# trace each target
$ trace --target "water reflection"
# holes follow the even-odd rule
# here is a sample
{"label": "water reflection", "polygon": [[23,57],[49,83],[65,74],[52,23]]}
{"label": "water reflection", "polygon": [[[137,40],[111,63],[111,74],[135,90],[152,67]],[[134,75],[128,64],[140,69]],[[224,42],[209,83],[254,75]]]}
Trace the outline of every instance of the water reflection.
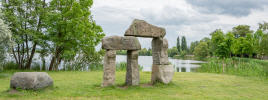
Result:
{"label": "water reflection", "polygon": [[[187,60],[173,59],[169,58],[169,60],[174,67],[175,69],[175,71],[180,72],[195,72],[198,67],[200,67],[200,64],[205,62],[201,61],[191,60]],[[139,57],[138,61],[139,65],[143,66],[143,71],[151,71],[152,61],[152,56],[139,56]],[[126,56],[124,55],[117,55],[116,58],[116,62],[118,63],[122,62],[126,62]]]}

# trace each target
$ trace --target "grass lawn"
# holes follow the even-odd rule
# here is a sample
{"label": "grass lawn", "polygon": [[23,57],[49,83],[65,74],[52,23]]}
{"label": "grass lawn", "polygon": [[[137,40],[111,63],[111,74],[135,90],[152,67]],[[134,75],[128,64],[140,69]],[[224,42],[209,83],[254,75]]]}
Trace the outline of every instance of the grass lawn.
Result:
{"label": "grass lawn", "polygon": [[150,82],[150,72],[141,72],[141,86],[125,87],[121,85],[124,84],[125,76],[125,72],[116,72],[116,86],[104,88],[100,87],[102,80],[102,71],[84,72],[65,72],[47,72],[53,78],[54,82],[54,87],[43,90],[37,91],[26,91],[20,90],[19,92],[13,91],[9,91],[9,83],[12,72],[4,72],[0,73],[0,100],[13,99],[18,100],[25,99],[34,99],[32,100],[41,99],[47,99],[52,100],[61,99],[82,99],[80,100],[91,99],[96,100],[101,99],[114,100],[112,99],[133,100],[141,99],[146,100],[209,100],[268,100],[268,81],[256,78],[252,78],[236,76],[219,74],[203,73],[175,73],[172,83],[167,85],[159,84],[153,86],[146,84]]}

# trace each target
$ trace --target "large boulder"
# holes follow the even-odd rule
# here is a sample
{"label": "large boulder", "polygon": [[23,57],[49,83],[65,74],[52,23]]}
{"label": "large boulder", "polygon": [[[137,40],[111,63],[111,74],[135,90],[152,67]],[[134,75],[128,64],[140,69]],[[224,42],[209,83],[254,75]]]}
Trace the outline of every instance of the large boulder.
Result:
{"label": "large boulder", "polygon": [[158,37],[164,37],[166,33],[165,29],[163,28],[152,25],[143,20],[141,20],[135,19],[127,30],[126,29],[125,36],[145,37],[151,37],[149,38]]}
{"label": "large boulder", "polygon": [[11,79],[10,83],[10,87],[14,89],[18,89],[16,88],[23,89],[27,89],[36,90],[51,86],[53,85],[53,81],[51,77],[45,72],[18,72],[14,74]]}
{"label": "large boulder", "polygon": [[141,46],[137,38],[132,36],[121,37],[119,36],[110,36],[108,37],[104,37],[102,40],[102,49],[111,50],[140,50],[141,48]]}
{"label": "large boulder", "polygon": [[174,73],[174,69],[172,65],[157,65],[153,64],[152,68],[151,81],[152,83],[161,82],[165,84],[166,84],[170,83],[173,77]]}

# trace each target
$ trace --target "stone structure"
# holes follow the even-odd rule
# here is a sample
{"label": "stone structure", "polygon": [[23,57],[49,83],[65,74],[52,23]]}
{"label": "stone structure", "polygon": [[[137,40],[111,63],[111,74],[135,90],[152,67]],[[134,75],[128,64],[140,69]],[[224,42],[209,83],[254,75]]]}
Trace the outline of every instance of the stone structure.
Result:
{"label": "stone structure", "polygon": [[121,37],[119,36],[109,36],[111,37],[106,37],[102,39],[102,48],[106,50],[106,53],[104,59],[104,68],[103,81],[102,85],[103,87],[110,86],[114,84],[115,77],[116,63],[115,65],[116,57],[116,50],[127,50],[127,64],[126,81],[126,85],[139,85],[139,76],[138,57],[138,50],[142,49],[141,48],[141,46],[137,38],[132,36]]}
{"label": "stone structure", "polygon": [[157,37],[155,38],[160,37],[164,37],[166,33],[165,29],[163,28],[152,25],[142,20],[135,19],[132,23],[131,25],[125,33],[125,36],[129,36],[142,37],[154,38]]}
{"label": "stone structure", "polygon": [[115,78],[116,64],[116,50],[106,50],[106,53],[104,59],[104,64],[103,68],[104,72],[103,77],[103,81],[102,86],[105,86],[103,87],[107,86],[114,85]]}
{"label": "stone structure", "polygon": [[51,77],[45,72],[18,72],[14,74],[11,79],[10,83],[10,87],[14,89],[20,88],[21,89],[27,89],[36,90],[51,86],[53,85],[53,81]]}
{"label": "stone structure", "polygon": [[137,38],[132,36],[121,37],[119,36],[108,36],[110,37],[106,37],[102,39],[102,48],[108,50],[140,50],[141,48],[141,46]]}
{"label": "stone structure", "polygon": [[151,82],[153,83],[157,82],[161,82],[165,84],[167,84],[172,80],[174,73],[174,69],[172,65],[157,65],[153,64],[152,69]]}
{"label": "stone structure", "polygon": [[168,47],[168,43],[167,39],[164,39],[161,37],[157,38],[153,38],[152,43],[152,48],[153,64],[152,69],[151,82],[153,83],[157,82],[161,82],[167,84],[171,81],[174,73],[174,69],[172,65],[169,65],[168,56],[168,51],[167,53]]}
{"label": "stone structure", "polygon": [[138,59],[138,51],[127,51],[127,66],[126,81],[126,85],[139,85],[139,74]]}
{"label": "stone structure", "polygon": [[106,54],[104,60],[104,71],[103,82],[102,86],[109,86],[114,84],[115,76],[115,55],[116,50],[127,50],[127,66],[126,81],[126,85],[139,85],[139,78],[138,57],[138,52],[141,48],[140,44],[137,38],[135,37],[142,37],[153,38],[152,43],[152,49],[153,63],[152,70],[151,83],[160,82],[167,84],[171,81],[174,73],[174,69],[171,64],[170,66],[169,64],[168,57],[168,42],[164,37],[166,33],[165,29],[163,28],[152,25],[142,20],[135,19],[125,33],[125,37],[115,36],[105,37],[102,41],[102,48],[106,50]]}
{"label": "stone structure", "polygon": [[166,65],[169,63],[168,58],[168,51],[167,53],[168,47],[168,43],[167,39],[164,39],[160,37],[161,38],[153,38],[151,45],[152,45],[152,49],[153,63],[154,64],[161,65],[159,64]]}

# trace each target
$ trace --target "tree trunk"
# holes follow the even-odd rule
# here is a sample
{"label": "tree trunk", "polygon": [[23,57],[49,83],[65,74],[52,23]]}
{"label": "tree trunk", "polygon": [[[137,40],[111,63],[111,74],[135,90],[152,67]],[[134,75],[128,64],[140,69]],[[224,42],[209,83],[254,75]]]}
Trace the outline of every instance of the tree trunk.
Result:
{"label": "tree trunk", "polygon": [[59,65],[61,62],[61,58],[58,54],[56,65],[55,66],[55,70],[58,70]]}
{"label": "tree trunk", "polygon": [[55,64],[57,59],[60,55],[60,51],[59,47],[56,47],[55,55],[53,57],[50,63],[49,71],[50,69],[50,71],[54,69],[55,66],[56,68],[56,64]]}
{"label": "tree trunk", "polygon": [[222,65],[222,70],[224,74],[225,71],[225,63],[223,58]]}
{"label": "tree trunk", "polygon": [[53,56],[50,63],[49,70],[50,71],[54,70],[53,69],[53,66],[56,59],[55,58],[57,57]]}
{"label": "tree trunk", "polygon": [[41,57],[42,61],[42,70],[46,70],[46,62],[44,56]]}
{"label": "tree trunk", "polygon": [[33,48],[31,52],[30,58],[29,58],[27,63],[26,66],[27,69],[30,69],[31,67],[32,60],[34,56],[36,49],[37,43],[34,43]]}
{"label": "tree trunk", "polygon": [[14,47],[12,45],[12,52],[14,57],[17,64],[19,63],[17,57],[15,53]]}
{"label": "tree trunk", "polygon": [[19,65],[19,69],[22,69],[21,59],[20,50],[20,46],[21,45],[17,44],[17,51],[18,59],[18,63],[17,64]]}

